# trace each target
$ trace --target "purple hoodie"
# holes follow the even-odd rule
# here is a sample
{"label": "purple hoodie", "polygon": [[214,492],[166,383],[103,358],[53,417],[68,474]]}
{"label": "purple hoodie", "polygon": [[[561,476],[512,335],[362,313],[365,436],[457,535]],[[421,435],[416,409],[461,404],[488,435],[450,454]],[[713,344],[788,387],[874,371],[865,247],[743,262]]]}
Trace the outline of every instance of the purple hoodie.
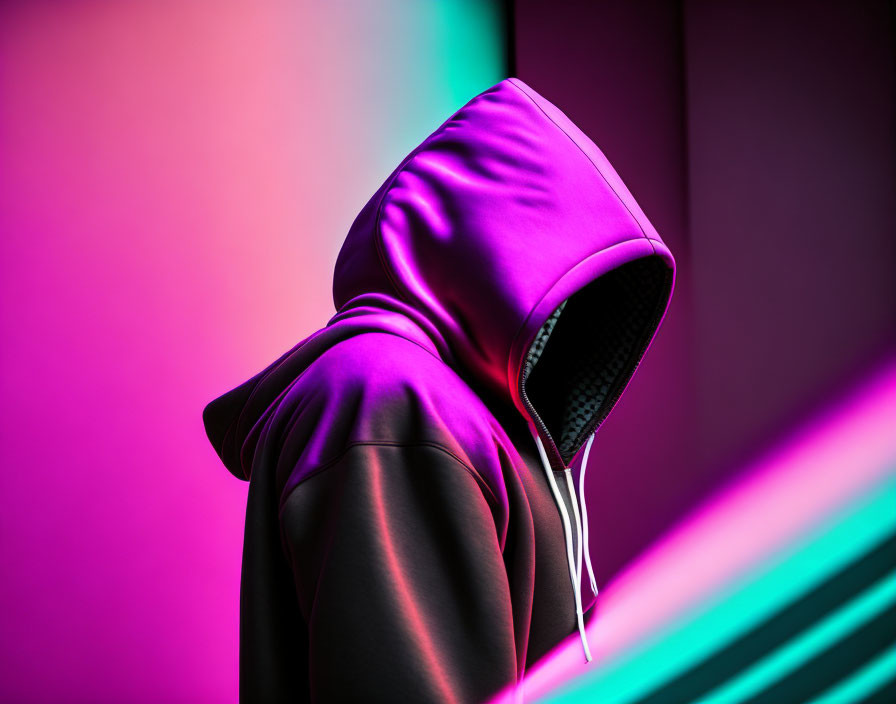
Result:
{"label": "purple hoodie", "polygon": [[[585,630],[598,591],[590,565],[583,474],[594,433],[614,407],[651,342],[669,305],[675,270],[673,257],[600,150],[561,111],[517,78],[508,78],[470,100],[404,159],[356,217],[337,259],[333,287],[336,312],[329,322],[246,382],[208,404],[203,413],[206,432],[226,468],[249,483],[240,602],[240,701],[362,701],[479,702],[521,679],[527,667],[572,633],[582,640],[583,658],[591,660]],[[571,466],[579,466],[577,492]]]}

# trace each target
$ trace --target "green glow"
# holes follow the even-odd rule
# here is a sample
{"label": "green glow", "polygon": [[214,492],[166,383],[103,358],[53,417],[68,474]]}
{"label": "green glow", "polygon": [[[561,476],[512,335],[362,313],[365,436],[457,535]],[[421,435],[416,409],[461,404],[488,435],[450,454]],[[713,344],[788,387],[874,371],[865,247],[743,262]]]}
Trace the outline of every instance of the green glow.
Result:
{"label": "green glow", "polygon": [[603,704],[625,704],[648,694],[726,646],[774,613],[805,594],[896,532],[896,476],[891,475],[871,492],[838,513],[795,544],[784,549],[770,561],[760,564],[748,575],[727,585],[708,603],[682,616],[635,648],[566,685],[543,702],[588,702],[599,701]]}
{"label": "green glow", "polygon": [[380,0],[364,7],[358,41],[363,51],[374,54],[377,61],[393,71],[392,77],[372,82],[370,105],[359,117],[366,121],[365,130],[376,136],[378,161],[377,184],[414,148],[453,113],[474,97],[508,76],[507,45],[505,4],[491,0],[444,0],[409,3],[404,0]]}
{"label": "green glow", "polygon": [[742,701],[756,694],[786,675],[875,616],[896,600],[896,572],[881,580],[854,599],[735,678],[716,690],[701,697],[701,704],[724,704]]}
{"label": "green glow", "polygon": [[881,687],[896,677],[896,646],[893,646],[845,680],[839,683],[807,704],[853,704],[872,694]]}
{"label": "green glow", "polygon": [[441,67],[454,107],[450,112],[460,107],[476,94],[507,77],[505,15],[504,3],[479,0],[453,0],[449,2],[434,2],[430,7],[438,26],[446,28],[441,37],[446,43],[444,47],[433,47],[442,59]]}

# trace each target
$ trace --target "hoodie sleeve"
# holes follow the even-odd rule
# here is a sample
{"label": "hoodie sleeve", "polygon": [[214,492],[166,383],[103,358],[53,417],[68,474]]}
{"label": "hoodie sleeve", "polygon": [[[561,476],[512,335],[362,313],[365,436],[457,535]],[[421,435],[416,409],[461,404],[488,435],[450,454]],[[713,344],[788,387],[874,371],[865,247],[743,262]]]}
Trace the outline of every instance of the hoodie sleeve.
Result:
{"label": "hoodie sleeve", "polygon": [[488,494],[473,470],[444,448],[434,445],[363,444],[350,445],[337,459],[295,487],[283,501],[280,520],[285,547],[292,566],[300,607],[308,625],[310,696],[314,702],[395,701],[468,703],[483,701],[516,679],[516,659],[509,587]]}

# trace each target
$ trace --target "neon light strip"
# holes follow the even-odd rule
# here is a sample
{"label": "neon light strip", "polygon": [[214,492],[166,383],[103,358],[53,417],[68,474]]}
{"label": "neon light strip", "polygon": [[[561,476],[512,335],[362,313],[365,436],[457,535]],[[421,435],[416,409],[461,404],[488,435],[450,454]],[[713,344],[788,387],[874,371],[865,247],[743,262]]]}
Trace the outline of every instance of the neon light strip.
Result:
{"label": "neon light strip", "polygon": [[803,634],[793,639],[729,683],[701,698],[701,704],[723,704],[743,701],[756,694],[840,640],[871,619],[896,601],[896,573],[892,573],[846,605],[827,617]]}
{"label": "neon light strip", "polygon": [[853,704],[865,698],[896,678],[896,646],[893,646],[857,672],[851,677],[833,687],[807,704]]}
{"label": "neon light strip", "polygon": [[[887,500],[896,458],[896,434],[892,430],[896,409],[896,359],[847,400],[830,409],[783,444],[746,469],[740,478],[662,539],[602,592],[598,615],[590,622],[588,632],[596,661],[584,666],[572,637],[532,669],[526,679],[523,693],[526,701],[577,691],[583,683],[593,683],[637,658],[711,609],[757,580],[765,565],[778,565],[811,548],[832,521],[843,520],[864,501]],[[859,550],[857,538],[864,528],[857,526],[858,533],[843,538],[845,545],[837,560],[821,560],[827,575],[849,560],[849,542]],[[808,589],[825,575],[819,572],[812,582],[807,571],[796,581],[800,589]],[[867,528],[884,536],[892,511]],[[769,592],[784,604],[784,586],[771,584]],[[674,653],[678,671],[685,666],[683,652]],[[507,691],[493,701],[510,701],[514,692]],[[864,548],[871,549],[875,540],[870,534]],[[728,626],[729,639],[737,630]],[[675,675],[671,669],[663,677]]]}
{"label": "neon light strip", "polygon": [[714,595],[709,605],[688,614],[669,627],[658,630],[637,648],[627,651],[623,657],[609,661],[600,668],[570,683],[545,701],[554,702],[574,702],[599,701],[603,704],[626,704],[650,693],[727,645],[752,628],[802,596],[896,532],[896,478],[892,478],[879,490],[837,519],[833,528],[824,527],[796,551],[779,556],[777,563],[757,577],[733,583]]}

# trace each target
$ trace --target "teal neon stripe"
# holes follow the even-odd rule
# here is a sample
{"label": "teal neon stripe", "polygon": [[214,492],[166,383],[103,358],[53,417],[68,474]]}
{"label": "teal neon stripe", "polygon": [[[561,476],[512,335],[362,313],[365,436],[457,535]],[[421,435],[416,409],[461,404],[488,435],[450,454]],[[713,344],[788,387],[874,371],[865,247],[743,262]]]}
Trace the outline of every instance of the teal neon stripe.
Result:
{"label": "teal neon stripe", "polygon": [[734,581],[718,592],[710,603],[683,615],[680,619],[654,634],[652,638],[614,660],[570,682],[542,701],[570,703],[600,701],[604,704],[626,704],[653,691],[727,645],[783,607],[804,595],[862,555],[868,552],[896,531],[896,474],[891,473],[883,482],[795,544],[786,547],[770,561],[759,565],[746,577]]}
{"label": "teal neon stripe", "polygon": [[747,670],[725,684],[701,698],[701,704],[730,704],[742,701],[760,692],[785,676],[874,617],[896,600],[896,573],[891,573],[848,603],[785,644]]}
{"label": "teal neon stripe", "polygon": [[887,683],[896,678],[896,646],[893,646],[848,678],[828,690],[807,704],[853,704],[872,694]]}

